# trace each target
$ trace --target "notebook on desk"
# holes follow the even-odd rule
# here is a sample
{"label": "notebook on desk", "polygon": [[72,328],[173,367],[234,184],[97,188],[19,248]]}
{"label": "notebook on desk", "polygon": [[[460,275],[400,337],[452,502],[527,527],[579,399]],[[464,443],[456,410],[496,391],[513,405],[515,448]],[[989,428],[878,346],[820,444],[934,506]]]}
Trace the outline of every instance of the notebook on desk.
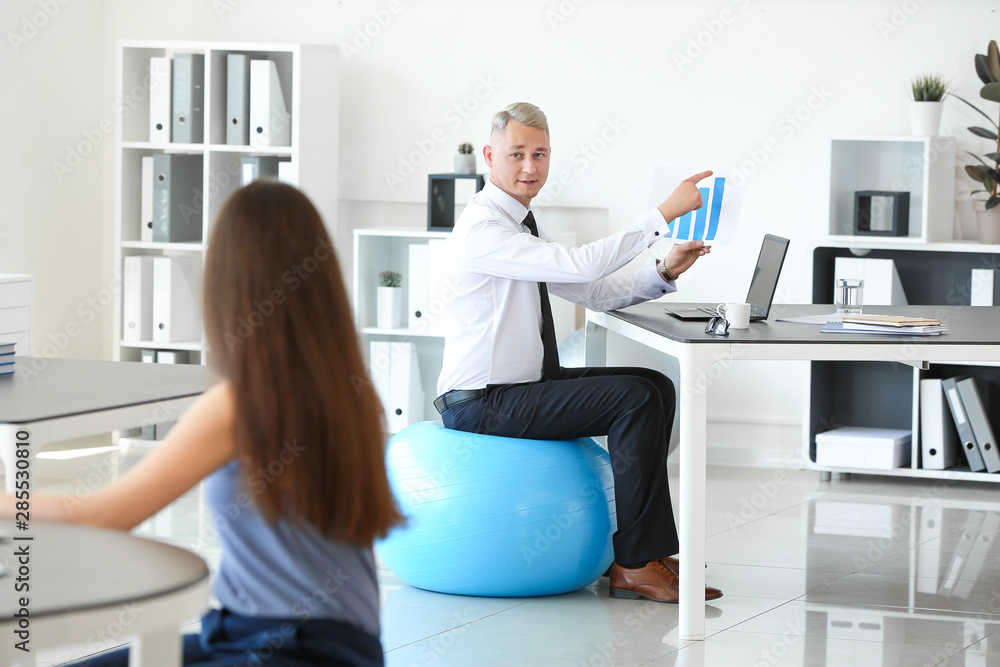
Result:
{"label": "notebook on desk", "polygon": [[[764,238],[750,284],[746,301],[750,304],[750,321],[766,320],[770,309],[780,273],[790,240],[767,233]],[[716,304],[674,304],[665,308],[667,314],[682,320],[707,320],[717,315]]]}

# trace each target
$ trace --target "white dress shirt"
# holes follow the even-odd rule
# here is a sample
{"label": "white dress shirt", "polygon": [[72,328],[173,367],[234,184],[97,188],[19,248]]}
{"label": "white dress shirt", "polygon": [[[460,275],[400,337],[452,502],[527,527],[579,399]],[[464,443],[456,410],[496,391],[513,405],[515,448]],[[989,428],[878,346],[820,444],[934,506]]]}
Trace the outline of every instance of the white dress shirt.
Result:
{"label": "white dress shirt", "polygon": [[667,223],[656,208],[646,213],[614,235],[576,248],[566,248],[551,240],[539,227],[540,239],[533,236],[522,223],[529,209],[488,180],[483,190],[475,194],[462,213],[448,242],[444,300],[447,305],[443,364],[437,387],[439,395],[454,389],[482,389],[488,385],[530,382],[540,380],[543,354],[538,282],[546,282],[549,293],[597,311],[613,310],[656,298],[676,290],[674,283],[663,281],[654,262],[645,263],[635,272],[615,272],[667,233]]}

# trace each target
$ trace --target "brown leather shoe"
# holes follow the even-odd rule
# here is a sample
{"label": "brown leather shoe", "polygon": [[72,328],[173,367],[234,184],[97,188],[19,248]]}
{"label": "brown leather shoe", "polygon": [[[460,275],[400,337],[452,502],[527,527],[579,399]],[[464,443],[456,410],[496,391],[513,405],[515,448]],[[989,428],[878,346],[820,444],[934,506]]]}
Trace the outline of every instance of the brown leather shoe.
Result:
{"label": "brown leather shoe", "polygon": [[[666,603],[677,603],[679,599],[679,564],[675,558],[663,558],[649,561],[645,567],[634,569],[623,568],[616,562],[612,564],[610,579],[610,596],[614,598],[629,599],[641,598]],[[714,600],[723,596],[721,590],[705,586],[705,601]]]}

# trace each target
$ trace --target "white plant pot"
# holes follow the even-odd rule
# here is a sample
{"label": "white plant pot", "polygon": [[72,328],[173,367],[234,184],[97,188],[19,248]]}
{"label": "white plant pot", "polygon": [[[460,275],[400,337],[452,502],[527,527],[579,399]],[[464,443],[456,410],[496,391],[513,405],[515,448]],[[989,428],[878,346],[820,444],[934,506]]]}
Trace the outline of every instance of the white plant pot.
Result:
{"label": "white plant pot", "polygon": [[379,286],[377,289],[377,327],[383,329],[397,329],[401,327],[403,310],[402,288],[398,287],[385,287]]}
{"label": "white plant pot", "polygon": [[934,137],[938,136],[943,106],[943,103],[939,101],[934,102],[922,101],[911,101],[911,127],[913,136],[923,136]]}
{"label": "white plant pot", "polygon": [[476,174],[476,157],[474,153],[472,154],[458,154],[454,156],[454,173],[459,174]]}
{"label": "white plant pot", "polygon": [[977,224],[978,239],[980,243],[989,244],[1000,244],[1000,206],[996,206],[990,210],[986,210],[984,201],[973,201],[973,208],[975,212]]}

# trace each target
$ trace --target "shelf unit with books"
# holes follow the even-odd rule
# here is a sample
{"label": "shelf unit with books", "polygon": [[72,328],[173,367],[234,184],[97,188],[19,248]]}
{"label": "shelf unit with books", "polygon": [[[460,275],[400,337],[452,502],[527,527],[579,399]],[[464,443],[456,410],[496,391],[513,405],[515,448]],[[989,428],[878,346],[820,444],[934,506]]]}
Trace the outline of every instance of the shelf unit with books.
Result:
{"label": "shelf unit with books", "polygon": [[[447,239],[451,233],[439,231],[395,230],[385,229],[355,229],[353,243],[353,288],[352,301],[363,352],[369,361],[372,342],[414,343],[424,398],[423,415],[413,415],[413,421],[438,418],[432,402],[437,395],[436,386],[442,363],[444,346],[444,335],[408,327],[406,314],[409,310],[409,287],[411,276],[409,261],[409,249],[412,244],[426,245],[432,239]],[[403,278],[402,290],[404,315],[401,328],[396,329],[378,328],[376,318],[376,291],[379,271],[392,270],[401,273]]]}
{"label": "shelf unit with books", "polygon": [[[288,160],[294,165],[286,179],[301,188],[313,201],[332,234],[337,222],[338,192],[338,93],[339,49],[333,45],[165,41],[120,41],[117,46],[116,85],[118,116],[115,134],[115,179],[114,272],[124,280],[126,258],[133,257],[186,257],[194,259],[193,286],[200,321],[202,270],[212,222],[228,196],[242,185],[241,160],[244,156],[274,156]],[[227,106],[227,63],[230,55],[245,55],[248,63],[259,60],[272,60],[284,101],[291,136],[286,145],[267,146],[255,139],[240,145],[227,143],[227,127],[230,122]],[[200,226],[200,239],[175,242],[151,241],[141,228],[149,224],[149,204],[143,206],[143,170],[143,158],[165,154],[196,156],[202,172],[196,186],[182,205]],[[160,86],[173,84],[150,66],[150,58],[174,58],[180,54],[198,54],[203,67],[201,143],[185,143],[151,140],[151,93]],[[124,298],[115,300],[112,357],[116,360],[139,361],[146,349],[187,350],[191,363],[207,364],[206,343],[203,332],[192,340],[165,342],[145,339],[127,341],[124,332]]]}
{"label": "shelf unit with books", "polygon": [[[924,469],[920,412],[920,380],[939,379],[965,374],[975,376],[987,389],[994,433],[1000,432],[1000,365],[990,363],[970,364],[948,364],[930,363],[913,366],[895,362],[818,362],[809,363],[808,389],[803,428],[803,457],[808,466],[822,472],[855,473],[922,478],[987,482],[1000,482],[1000,474],[970,471],[961,452],[955,466],[942,470]],[[946,243],[912,244],[871,241],[854,237],[849,242],[839,238],[813,248],[813,303],[832,303],[835,258],[859,256],[893,260],[909,304],[927,306],[924,316],[935,317],[935,306],[970,305],[972,269],[1000,270],[1000,246],[956,242]],[[909,462],[900,468],[881,470],[824,467],[816,464],[816,434],[838,426],[857,426],[912,430],[912,441]]]}
{"label": "shelf unit with books", "polygon": [[[315,205],[333,237],[338,211],[339,48],[332,45],[308,45],[289,43],[252,43],[124,40],[117,43],[115,92],[116,96],[114,230],[113,271],[124,287],[114,304],[112,354],[113,360],[144,361],[157,351],[184,351],[187,363],[207,364],[208,352],[200,314],[203,265],[212,223],[229,195],[242,186],[242,157],[274,156],[292,163],[282,179],[300,188]],[[163,342],[151,339],[125,340],[126,259],[136,257],[190,258],[193,268],[191,286],[195,299],[189,315],[198,319],[198,333],[190,339]],[[284,118],[291,138],[282,145],[268,145],[257,139],[248,139],[246,144],[228,144],[227,128],[231,123],[228,107],[228,64],[230,55],[244,55],[247,67],[255,60],[272,60],[287,114]],[[152,92],[165,84],[172,94],[173,78],[155,74],[150,58],[174,58],[180,54],[198,54],[203,67],[201,143],[150,140],[156,129],[151,127]],[[152,241],[142,225],[152,225],[150,186],[143,178],[143,158],[160,155],[192,155],[202,171],[190,196],[181,200],[200,228],[199,239],[174,242]],[[136,443],[137,438],[123,438],[119,441]],[[171,121],[176,111],[171,104]]]}

